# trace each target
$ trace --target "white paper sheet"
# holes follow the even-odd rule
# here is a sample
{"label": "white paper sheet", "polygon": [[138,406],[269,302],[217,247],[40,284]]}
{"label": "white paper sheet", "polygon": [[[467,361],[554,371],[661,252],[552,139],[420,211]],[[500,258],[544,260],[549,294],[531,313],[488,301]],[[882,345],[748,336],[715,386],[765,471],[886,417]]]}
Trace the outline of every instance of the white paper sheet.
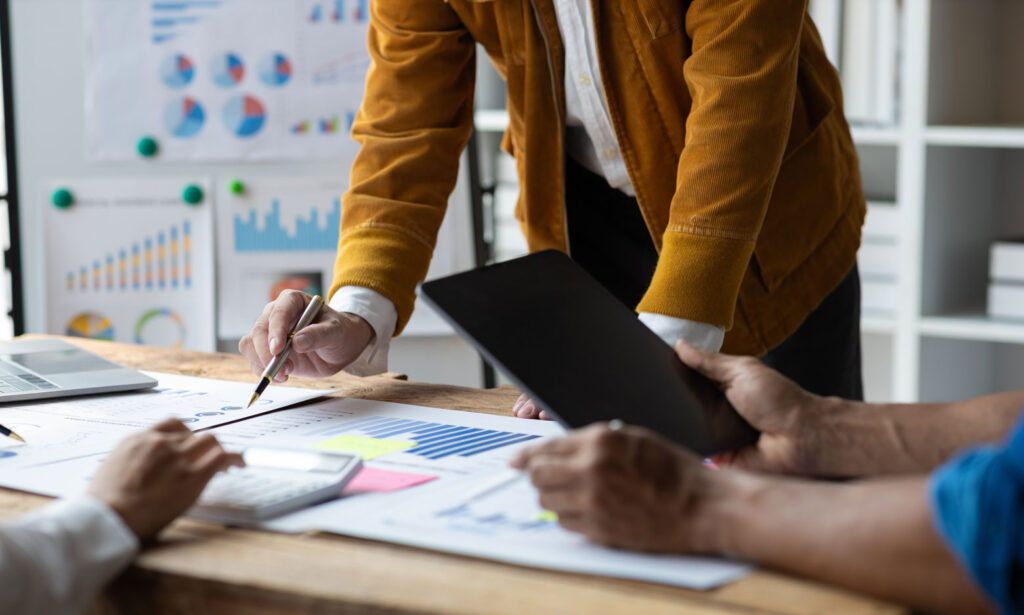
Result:
{"label": "white paper sheet", "polygon": [[193,430],[205,429],[284,408],[328,394],[333,391],[271,386],[251,409],[244,408],[255,385],[249,384],[151,372],[143,372],[159,381],[159,385],[151,390],[5,405],[0,409],[0,423],[19,434],[27,441],[23,445],[9,439],[0,440],[0,468],[20,467],[46,461],[74,456],[85,452],[109,451],[115,443],[126,436],[155,424],[168,417],[176,417]]}
{"label": "white paper sheet", "polygon": [[167,0],[129,3],[123,0],[85,0],[87,154],[94,160],[137,160],[136,143],[146,135],[159,141],[159,157],[164,160],[349,158],[357,149],[348,132],[361,102],[369,59],[366,46],[369,0]]}
{"label": "white paper sheet", "polygon": [[[226,447],[240,449],[250,445],[307,448],[343,441],[365,448],[399,446],[403,449],[365,461],[370,468],[438,477],[434,481],[391,493],[372,493],[345,497],[264,523],[261,527],[286,532],[319,530],[543,568],[635,579],[705,590],[739,578],[751,570],[748,565],[714,559],[632,553],[600,547],[562,529],[538,507],[536,492],[524,477],[507,467],[507,458],[518,448],[564,432],[555,423],[371,401],[333,398],[300,408],[259,416],[212,430]],[[77,452],[73,459],[5,472],[0,458],[0,485],[54,495],[69,495],[83,489],[105,455]]]}
{"label": "white paper sheet", "polygon": [[[535,490],[518,473],[508,470],[507,459],[519,447],[564,433],[555,423],[350,399],[331,399],[293,412],[264,416],[214,430],[223,441],[239,444],[246,442],[307,447],[343,435],[420,442],[418,446],[372,459],[365,464],[373,468],[439,476],[435,481],[394,493],[350,496],[271,521],[263,526],[288,533],[315,529],[538,567],[652,581],[704,590],[737,579],[751,570],[748,565],[714,559],[632,553],[598,547],[541,515]],[[459,518],[448,513],[469,500],[474,501]],[[487,497],[472,499],[484,489]]]}
{"label": "white paper sheet", "polygon": [[[222,339],[237,339],[248,333],[266,304],[288,288],[325,296],[332,284],[341,215],[341,198],[347,188],[347,172],[334,177],[272,178],[245,175],[220,181],[217,190],[218,333]],[[455,272],[455,241],[450,215],[440,229],[428,277],[441,277]],[[406,335],[448,335],[452,329],[420,301],[405,331]],[[241,181],[244,190],[238,195],[231,190],[231,183]]]}
{"label": "white paper sheet", "polygon": [[[214,350],[214,297],[213,208],[209,182],[201,178],[146,178],[128,179],[55,181],[43,186],[40,201],[45,210],[47,325],[49,333],[133,343],[201,350]],[[60,189],[69,191],[74,201],[64,210],[51,204],[53,193]],[[188,186],[198,187],[205,196],[198,204],[187,204],[182,197]]]}

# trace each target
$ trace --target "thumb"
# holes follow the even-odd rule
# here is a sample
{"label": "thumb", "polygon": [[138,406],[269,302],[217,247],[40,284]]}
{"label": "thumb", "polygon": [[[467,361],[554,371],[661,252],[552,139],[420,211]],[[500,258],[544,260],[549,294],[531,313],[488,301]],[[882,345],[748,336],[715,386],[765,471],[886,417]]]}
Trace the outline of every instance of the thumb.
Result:
{"label": "thumb", "polygon": [[732,357],[692,346],[683,339],[679,339],[675,347],[677,355],[684,364],[719,384],[725,384],[731,379],[732,375],[730,364]]}
{"label": "thumb", "polygon": [[295,351],[306,353],[319,351],[344,343],[343,329],[335,321],[325,321],[306,326],[293,337],[292,344]]}

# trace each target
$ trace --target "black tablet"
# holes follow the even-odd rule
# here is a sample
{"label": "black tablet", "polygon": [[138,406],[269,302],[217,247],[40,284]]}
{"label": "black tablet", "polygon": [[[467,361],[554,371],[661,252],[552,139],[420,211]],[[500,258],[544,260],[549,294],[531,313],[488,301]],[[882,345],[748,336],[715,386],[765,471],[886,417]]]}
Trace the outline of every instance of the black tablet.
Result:
{"label": "black tablet", "polygon": [[663,436],[702,455],[734,450],[757,440],[758,432],[736,413],[716,384],[682,364],[672,348],[640,322],[635,314],[566,255],[552,250],[423,283],[422,296],[481,354],[552,416],[571,429],[614,419],[652,429]]}

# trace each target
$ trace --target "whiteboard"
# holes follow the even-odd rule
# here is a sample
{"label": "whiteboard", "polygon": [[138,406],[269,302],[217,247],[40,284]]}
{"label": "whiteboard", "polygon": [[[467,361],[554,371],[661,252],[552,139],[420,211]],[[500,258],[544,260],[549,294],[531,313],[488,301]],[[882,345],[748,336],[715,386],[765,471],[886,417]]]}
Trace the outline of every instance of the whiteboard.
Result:
{"label": "whiteboard", "polygon": [[[26,332],[47,332],[46,247],[44,225],[54,183],[110,179],[169,180],[203,175],[216,187],[235,179],[260,178],[319,181],[330,176],[346,182],[351,160],[269,161],[247,162],[174,162],[140,159],[121,162],[92,163],[87,160],[85,115],[84,16],[82,0],[11,0],[14,125],[16,129],[20,200]],[[434,263],[430,276],[473,267],[469,193],[466,164],[462,164],[457,185],[438,242],[444,242],[445,263]],[[408,334],[453,335],[449,328],[425,306],[418,303]],[[217,199],[216,188],[207,197]]]}

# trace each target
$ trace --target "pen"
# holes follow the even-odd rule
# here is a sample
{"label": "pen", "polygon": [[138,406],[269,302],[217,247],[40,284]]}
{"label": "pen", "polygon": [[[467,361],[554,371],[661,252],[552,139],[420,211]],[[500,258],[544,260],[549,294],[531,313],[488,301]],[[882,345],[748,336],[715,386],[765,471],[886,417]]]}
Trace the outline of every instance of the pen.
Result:
{"label": "pen", "polygon": [[0,434],[11,438],[18,441],[25,443],[24,439],[13,431],[7,428],[0,424]]}
{"label": "pen", "polygon": [[256,388],[248,403],[247,408],[252,406],[273,380],[289,356],[292,348],[292,340],[295,334],[312,322],[317,316],[324,302],[323,298],[318,295],[313,297],[289,335],[282,350],[274,357],[266,367]]}

